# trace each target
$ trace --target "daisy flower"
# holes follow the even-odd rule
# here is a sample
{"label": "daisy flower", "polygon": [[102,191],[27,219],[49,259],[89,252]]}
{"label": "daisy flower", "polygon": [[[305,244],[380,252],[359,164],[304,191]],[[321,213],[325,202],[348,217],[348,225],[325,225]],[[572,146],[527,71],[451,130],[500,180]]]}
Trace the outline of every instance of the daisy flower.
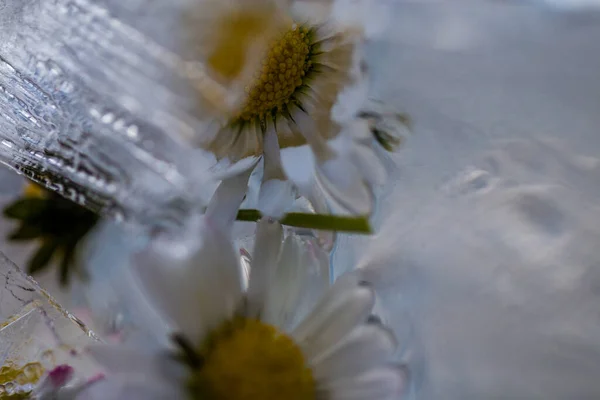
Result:
{"label": "daisy flower", "polygon": [[[203,95],[203,119],[210,121],[197,139],[201,147],[213,153],[217,158],[235,162],[251,156],[262,156],[264,165],[260,204],[268,205],[289,202],[299,193],[313,201],[315,185],[345,212],[357,215],[369,215],[373,205],[373,186],[382,182],[383,168],[373,148],[372,120],[381,117],[370,113],[364,119],[361,108],[366,101],[366,65],[360,52],[363,39],[363,28],[353,23],[345,23],[332,12],[331,2],[268,0],[214,0],[203,2],[191,24],[199,58],[204,60],[207,79],[212,85],[200,85],[199,90]],[[281,149],[308,145],[313,154],[300,169],[314,168],[314,178],[310,184],[303,182],[290,183],[280,155]],[[285,206],[265,208],[263,214],[278,217],[285,211]],[[220,91],[230,93],[230,101],[224,102],[225,95],[215,96],[215,87],[227,88]]]}
{"label": "daisy flower", "polygon": [[211,214],[205,219],[206,233],[196,251],[151,252],[142,257],[136,270],[147,293],[159,312],[169,323],[169,339],[155,348],[135,348],[130,345],[99,345],[89,349],[95,359],[106,368],[108,377],[103,388],[103,399],[154,399],[288,399],[292,400],[335,399],[375,400],[400,398],[406,379],[405,370],[392,362],[391,358],[396,348],[395,336],[372,314],[376,294],[357,271],[341,277],[330,287],[319,291],[311,276],[319,248],[310,246],[299,236],[292,234],[285,236],[281,224],[270,219],[263,219],[258,224],[253,254],[245,259],[249,265],[243,268],[225,227],[230,225],[212,219]]}

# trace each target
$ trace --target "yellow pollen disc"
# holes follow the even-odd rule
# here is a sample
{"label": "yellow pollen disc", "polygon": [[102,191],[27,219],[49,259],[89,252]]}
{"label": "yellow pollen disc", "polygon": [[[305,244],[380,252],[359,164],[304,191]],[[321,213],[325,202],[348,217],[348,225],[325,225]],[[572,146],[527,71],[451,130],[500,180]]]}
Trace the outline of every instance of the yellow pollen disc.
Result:
{"label": "yellow pollen disc", "polygon": [[315,386],[311,370],[307,366],[303,355],[300,349],[291,338],[274,327],[253,319],[237,318],[225,323],[210,335],[201,354],[204,361],[203,366],[194,372],[191,383],[193,399],[226,400],[315,400]]}
{"label": "yellow pollen disc", "polygon": [[271,46],[262,64],[262,68],[255,73],[253,83],[246,88],[248,97],[239,115],[242,120],[251,120],[255,118],[262,118],[274,109],[280,109],[289,102],[297,88],[302,85],[304,77],[311,67],[310,54],[311,39],[307,28],[301,27],[293,27],[276,40]]}

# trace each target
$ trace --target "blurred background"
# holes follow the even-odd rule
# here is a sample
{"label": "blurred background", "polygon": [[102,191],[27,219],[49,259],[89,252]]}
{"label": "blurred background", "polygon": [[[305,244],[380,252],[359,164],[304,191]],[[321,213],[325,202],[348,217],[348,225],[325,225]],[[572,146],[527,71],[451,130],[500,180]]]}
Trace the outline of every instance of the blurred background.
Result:
{"label": "blurred background", "polygon": [[[429,400],[532,399],[600,399],[600,46],[600,0],[503,1],[438,1],[346,0],[348,11],[367,20],[373,95],[412,117],[415,129],[402,148],[387,160],[391,183],[382,188],[375,220],[379,233],[373,237],[340,235],[331,257],[335,275],[357,264],[368,271],[381,293],[380,311],[400,336],[404,358],[413,372],[412,398]],[[190,1],[127,1],[7,0],[0,7],[0,34],[7,39],[0,43],[0,157],[7,166],[0,177],[2,200],[6,205],[21,195],[25,181],[14,170],[32,177],[108,215],[145,225],[149,221],[172,225],[206,190],[202,157],[185,147],[185,140],[172,133],[196,127],[189,96],[177,94],[187,78],[176,75],[165,57],[183,57],[185,51],[176,47],[177,17]],[[93,326],[85,300],[77,290],[61,290],[53,269],[35,278],[62,303]],[[2,242],[0,250],[22,267],[29,257],[33,246]],[[116,274],[108,274],[94,285],[109,287]],[[1,220],[0,233],[14,229],[14,222]],[[97,317],[104,322],[117,317],[105,314]],[[40,93],[54,93],[51,102]]]}

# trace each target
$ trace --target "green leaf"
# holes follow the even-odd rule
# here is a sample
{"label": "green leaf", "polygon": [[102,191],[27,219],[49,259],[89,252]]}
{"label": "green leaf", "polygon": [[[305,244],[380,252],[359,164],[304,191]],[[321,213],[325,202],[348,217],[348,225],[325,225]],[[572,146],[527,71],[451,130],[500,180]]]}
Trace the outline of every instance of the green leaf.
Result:
{"label": "green leaf", "polygon": [[11,241],[28,241],[40,237],[43,233],[39,226],[37,225],[28,224],[24,223],[17,229],[10,234],[7,239]]}
{"label": "green leaf", "polygon": [[45,241],[42,245],[30,260],[28,264],[27,273],[33,275],[38,272],[44,269],[48,265],[51,260],[54,253],[58,247],[58,242],[54,240],[50,239]]}
{"label": "green leaf", "polygon": [[[368,234],[372,233],[368,217],[364,216],[354,217],[320,214],[298,213],[287,213],[280,221],[281,224],[289,226],[312,229]],[[251,209],[243,209],[238,211],[237,221],[259,221],[262,217],[260,211]]]}
{"label": "green leaf", "polygon": [[29,220],[37,218],[45,211],[47,203],[47,199],[35,198],[23,198],[25,199],[20,199],[7,206],[3,211],[4,217],[21,220]]}

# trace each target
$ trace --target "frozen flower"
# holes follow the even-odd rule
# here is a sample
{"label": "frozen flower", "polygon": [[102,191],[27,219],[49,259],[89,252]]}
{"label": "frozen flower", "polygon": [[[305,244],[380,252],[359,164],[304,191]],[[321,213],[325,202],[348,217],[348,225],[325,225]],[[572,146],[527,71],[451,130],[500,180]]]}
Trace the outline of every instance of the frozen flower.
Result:
{"label": "frozen flower", "polygon": [[82,393],[96,382],[104,377],[98,376],[91,379],[86,382],[79,384],[72,384],[74,372],[73,368],[68,365],[59,365],[47,373],[39,383],[30,391],[22,391],[18,389],[9,393],[5,391],[0,393],[0,399],[10,399],[15,400],[19,399],[44,400],[74,400]]}
{"label": "frozen flower", "polygon": [[6,218],[17,220],[20,224],[17,229],[8,236],[8,241],[39,241],[39,248],[30,259],[27,266],[27,273],[32,275],[40,272],[47,268],[55,257],[60,257],[59,279],[61,284],[68,284],[71,275],[76,269],[75,257],[77,246],[96,224],[98,220],[98,215],[82,206],[55,193],[50,192],[34,183],[29,183],[25,189],[23,197],[8,205],[3,211]]}
{"label": "frozen flower", "polygon": [[[373,205],[373,186],[382,183],[385,173],[374,149],[373,120],[380,117],[374,113],[362,114],[361,107],[366,103],[367,69],[362,56],[363,27],[354,23],[347,23],[335,16],[329,2],[260,0],[204,1],[193,24],[193,32],[208,75],[228,89],[233,100],[223,103],[224,95],[214,96],[214,85],[200,88],[205,97],[203,118],[211,121],[198,138],[200,146],[221,158],[234,162],[253,156],[263,156],[263,172],[259,203],[263,214],[280,217],[298,193],[313,201],[315,186],[344,211],[356,215],[369,215]],[[301,182],[291,183],[281,158],[281,150],[308,144],[313,154],[294,167],[315,172],[311,183]]]}
{"label": "frozen flower", "polygon": [[[171,323],[169,340],[154,348],[125,345],[101,345],[90,348],[91,353],[106,369],[111,388],[103,388],[104,398],[150,399],[291,399],[342,399],[371,400],[400,398],[405,382],[405,371],[390,360],[396,348],[395,336],[371,315],[375,300],[374,290],[355,272],[341,277],[329,288],[315,292],[315,283],[310,278],[314,257],[319,257],[320,248],[311,246],[293,233],[285,237],[281,224],[265,218],[258,223],[253,255],[244,258],[249,264],[249,275],[245,274],[228,232],[232,222],[230,207],[213,200],[213,208],[205,217],[206,234],[201,237],[202,243],[193,252],[149,252],[140,260],[136,270],[147,293],[161,315]],[[159,332],[162,327],[146,328]],[[322,265],[328,266],[326,255]],[[236,197],[229,193],[228,200]]]}

